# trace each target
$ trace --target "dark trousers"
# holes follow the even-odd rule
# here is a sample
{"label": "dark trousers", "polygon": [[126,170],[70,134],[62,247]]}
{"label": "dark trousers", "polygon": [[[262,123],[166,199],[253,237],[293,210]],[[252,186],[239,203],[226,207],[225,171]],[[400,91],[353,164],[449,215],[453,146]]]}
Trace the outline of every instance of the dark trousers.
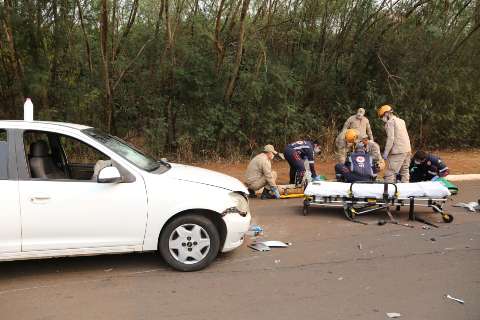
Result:
{"label": "dark trousers", "polygon": [[302,159],[297,151],[291,148],[286,148],[284,152],[285,159],[286,159],[289,164],[290,168],[290,184],[300,184],[302,181],[306,170],[305,169],[305,164],[303,159]]}
{"label": "dark trousers", "polygon": [[423,171],[416,169],[418,170],[413,170],[413,172],[410,172],[410,180],[408,181],[413,182],[429,181],[435,176],[430,174],[427,172]]}

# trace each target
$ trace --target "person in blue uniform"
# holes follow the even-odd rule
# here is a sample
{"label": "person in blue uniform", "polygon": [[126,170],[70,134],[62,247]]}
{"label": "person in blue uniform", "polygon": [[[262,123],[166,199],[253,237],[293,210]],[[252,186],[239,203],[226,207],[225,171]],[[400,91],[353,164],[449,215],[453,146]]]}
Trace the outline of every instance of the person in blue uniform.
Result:
{"label": "person in blue uniform", "polygon": [[432,155],[420,150],[416,152],[410,164],[410,182],[430,181],[434,181],[441,177],[445,177],[449,174],[449,170],[447,166],[443,160],[436,156]]}
{"label": "person in blue uniform", "polygon": [[308,160],[311,176],[314,181],[321,178],[317,175],[315,169],[315,160],[314,162],[315,153],[319,153],[319,145],[318,141],[300,140],[287,145],[284,152],[284,156],[290,166],[290,184],[296,184],[298,185],[302,183],[306,170],[305,165],[305,161]]}
{"label": "person in blue uniform", "polygon": [[354,152],[349,155],[345,163],[346,164],[336,164],[335,169],[337,181],[350,183],[354,182],[365,181],[371,181],[375,180],[376,173],[376,169],[373,164],[373,160],[369,153],[365,152],[364,144],[360,143],[357,144]]}

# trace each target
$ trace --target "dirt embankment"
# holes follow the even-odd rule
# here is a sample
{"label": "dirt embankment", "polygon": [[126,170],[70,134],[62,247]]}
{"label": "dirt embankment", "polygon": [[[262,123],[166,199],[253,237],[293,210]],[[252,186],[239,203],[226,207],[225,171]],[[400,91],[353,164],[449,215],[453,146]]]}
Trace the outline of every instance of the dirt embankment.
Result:
{"label": "dirt embankment", "polygon": [[[480,150],[473,150],[471,151],[441,151],[433,153],[439,156],[446,162],[450,170],[450,174],[465,174],[480,173]],[[237,163],[213,162],[194,163],[194,165],[220,172],[233,176],[241,180],[243,180],[244,173],[249,161],[244,160]],[[277,161],[275,160],[272,165],[274,170],[278,173],[278,184],[284,184],[288,183],[289,175],[289,164],[285,161]],[[321,161],[317,160],[315,165],[317,173],[325,175],[329,178],[334,178],[334,166],[335,162],[333,160]]]}

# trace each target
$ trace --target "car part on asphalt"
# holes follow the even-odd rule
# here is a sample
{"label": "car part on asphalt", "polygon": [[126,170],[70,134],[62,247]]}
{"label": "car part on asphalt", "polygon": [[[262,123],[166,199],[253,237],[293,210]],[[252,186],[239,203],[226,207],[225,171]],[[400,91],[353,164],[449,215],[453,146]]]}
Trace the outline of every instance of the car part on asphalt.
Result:
{"label": "car part on asphalt", "polygon": [[480,210],[480,200],[476,201],[478,202],[472,202],[464,203],[462,202],[454,204],[453,207],[462,207],[466,209],[471,212],[475,213],[477,209],[479,212]]}
{"label": "car part on asphalt", "polygon": [[391,313],[386,313],[387,317],[392,318],[397,318],[402,316],[400,315],[402,314],[393,312]]}
{"label": "car part on asphalt", "polygon": [[465,304],[465,301],[460,299],[456,298],[453,297],[448,294],[445,295],[446,298],[457,302],[461,304]]}
{"label": "car part on asphalt", "polygon": [[247,246],[257,251],[262,251],[260,252],[269,251],[272,249],[266,245],[260,242],[256,243],[252,243]]}
{"label": "car part on asphalt", "polygon": [[287,248],[289,245],[286,243],[279,241],[271,240],[267,240],[269,241],[262,241],[261,243],[265,244],[266,245],[271,248]]}
{"label": "car part on asphalt", "polygon": [[263,234],[264,229],[261,226],[257,225],[251,225],[249,228],[249,229],[246,234],[246,235],[254,237],[258,236]]}

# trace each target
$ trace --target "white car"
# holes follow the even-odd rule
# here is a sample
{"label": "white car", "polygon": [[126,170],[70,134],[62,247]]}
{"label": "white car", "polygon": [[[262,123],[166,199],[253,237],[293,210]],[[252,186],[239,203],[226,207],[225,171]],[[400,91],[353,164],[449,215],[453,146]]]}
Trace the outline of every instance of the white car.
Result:
{"label": "white car", "polygon": [[36,121],[0,121],[0,261],[51,257],[149,251],[158,250],[169,265],[178,270],[191,271],[202,269],[211,263],[218,253],[233,250],[242,244],[251,219],[246,188],[240,181],[232,177],[204,169],[154,160],[117,138],[90,127],[74,124]]}

